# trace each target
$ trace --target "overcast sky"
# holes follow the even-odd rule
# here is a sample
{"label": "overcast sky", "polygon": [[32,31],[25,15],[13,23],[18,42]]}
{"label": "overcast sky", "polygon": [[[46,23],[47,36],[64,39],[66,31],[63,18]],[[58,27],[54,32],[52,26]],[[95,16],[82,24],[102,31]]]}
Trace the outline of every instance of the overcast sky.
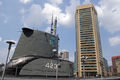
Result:
{"label": "overcast sky", "polygon": [[[72,61],[74,60],[75,44],[76,44],[75,39],[75,12],[76,6],[84,4],[93,3],[97,11],[98,15],[100,32],[101,36],[101,40],[103,52],[103,56],[108,60],[109,65],[111,65],[111,57],[114,56],[120,56],[120,0],[0,0],[0,62],[5,62],[5,56],[6,58],[8,44],[5,43],[6,40],[13,40],[17,43],[21,34],[21,28],[24,27],[28,27],[33,29],[37,29],[43,31],[50,32],[50,28],[51,16],[53,12],[54,18],[57,17],[58,19],[58,23],[57,34],[58,34],[60,38],[59,45],[59,51],[64,50],[65,50],[69,51],[70,55],[70,60]],[[15,44],[12,48],[12,50],[10,56],[12,56],[14,52],[16,46]]]}

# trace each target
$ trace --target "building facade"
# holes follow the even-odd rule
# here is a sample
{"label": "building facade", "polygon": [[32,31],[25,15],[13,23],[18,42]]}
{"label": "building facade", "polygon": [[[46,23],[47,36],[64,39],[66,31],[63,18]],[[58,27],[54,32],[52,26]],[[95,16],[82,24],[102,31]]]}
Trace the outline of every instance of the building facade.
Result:
{"label": "building facade", "polygon": [[108,71],[108,76],[112,76],[113,75],[113,71],[112,66],[109,66]]}
{"label": "building facade", "polygon": [[[93,5],[91,4],[87,4],[89,5],[81,5],[76,8],[75,18],[76,20],[76,50],[77,56],[76,60],[77,64],[77,71],[78,77],[83,77],[83,75],[87,76],[91,77],[89,76],[103,75],[103,71],[104,69],[103,64],[103,60],[101,44],[100,37],[99,28],[98,24],[97,13]],[[83,63],[82,57],[87,57],[87,58]]]}
{"label": "building facade", "polygon": [[108,61],[104,58],[103,57],[104,69],[104,75],[107,76],[108,76],[109,69],[107,68],[109,68],[108,65]]}
{"label": "building facade", "polygon": [[113,56],[112,58],[112,62],[113,74],[120,73],[120,56]]}
{"label": "building facade", "polygon": [[120,73],[120,60],[118,60],[117,62],[116,60],[117,69],[117,73]]}
{"label": "building facade", "polygon": [[66,50],[64,50],[60,52],[59,55],[61,58],[61,59],[65,60],[69,60],[69,52]]}

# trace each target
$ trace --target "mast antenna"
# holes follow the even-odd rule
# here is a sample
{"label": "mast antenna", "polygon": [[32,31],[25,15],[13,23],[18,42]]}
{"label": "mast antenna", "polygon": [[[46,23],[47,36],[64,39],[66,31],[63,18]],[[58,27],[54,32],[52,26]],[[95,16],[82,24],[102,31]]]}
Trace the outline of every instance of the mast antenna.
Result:
{"label": "mast antenna", "polygon": [[56,31],[57,25],[57,17],[55,18],[54,27],[54,35],[56,35]]}
{"label": "mast antenna", "polygon": [[53,12],[52,14],[51,25],[51,34],[53,34],[53,27],[52,29],[53,23]]}

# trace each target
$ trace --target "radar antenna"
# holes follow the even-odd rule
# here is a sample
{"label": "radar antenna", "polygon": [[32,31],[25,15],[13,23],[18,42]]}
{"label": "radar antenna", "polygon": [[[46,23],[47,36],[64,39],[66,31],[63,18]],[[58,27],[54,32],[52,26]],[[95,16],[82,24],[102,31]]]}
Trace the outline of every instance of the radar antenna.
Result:
{"label": "radar antenna", "polygon": [[54,27],[54,35],[56,35],[56,31],[57,25],[57,17],[55,18]]}

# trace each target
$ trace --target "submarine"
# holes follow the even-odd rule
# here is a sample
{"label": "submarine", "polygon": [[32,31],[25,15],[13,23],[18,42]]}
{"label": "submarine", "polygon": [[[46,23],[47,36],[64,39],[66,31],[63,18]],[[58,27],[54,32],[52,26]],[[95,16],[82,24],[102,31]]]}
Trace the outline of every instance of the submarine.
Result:
{"label": "submarine", "polygon": [[51,25],[51,33],[43,32],[45,31],[36,30],[24,27],[23,29],[22,27],[22,32],[13,55],[11,59],[8,63],[6,67],[6,71],[5,73],[6,75],[19,76],[48,76],[52,77],[56,76],[56,71],[58,71],[58,76],[64,77],[68,77],[73,76],[73,62],[66,60],[60,59],[58,56],[58,46],[59,38],[56,34],[56,26],[54,26],[54,33],[53,35],[53,30]]}

